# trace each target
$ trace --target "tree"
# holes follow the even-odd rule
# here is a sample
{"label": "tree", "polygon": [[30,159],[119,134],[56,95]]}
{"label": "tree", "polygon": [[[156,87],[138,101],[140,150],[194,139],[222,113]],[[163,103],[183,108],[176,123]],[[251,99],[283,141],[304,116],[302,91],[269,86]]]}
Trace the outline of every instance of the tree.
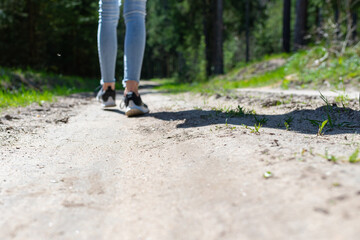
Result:
{"label": "tree", "polygon": [[305,45],[305,38],[307,30],[307,20],[308,14],[307,10],[308,6],[308,1],[306,0],[297,0],[296,5],[296,19],[295,23],[294,42],[294,49],[297,50]]}
{"label": "tree", "polygon": [[223,0],[204,0],[203,13],[204,28],[206,60],[206,70],[207,76],[222,74],[224,73],[223,52]]}
{"label": "tree", "polygon": [[290,43],[291,41],[291,0],[284,0],[283,3],[283,45],[283,51],[289,53],[291,49]]}
{"label": "tree", "polygon": [[246,0],[245,14],[246,22],[246,51],[246,55],[245,59],[247,63],[248,62],[250,61],[250,0]]}
{"label": "tree", "polygon": [[340,36],[340,32],[341,34],[340,29],[340,2],[338,0],[334,0],[336,1],[333,1],[334,14],[335,25],[336,31],[335,29],[335,33],[337,40]]}

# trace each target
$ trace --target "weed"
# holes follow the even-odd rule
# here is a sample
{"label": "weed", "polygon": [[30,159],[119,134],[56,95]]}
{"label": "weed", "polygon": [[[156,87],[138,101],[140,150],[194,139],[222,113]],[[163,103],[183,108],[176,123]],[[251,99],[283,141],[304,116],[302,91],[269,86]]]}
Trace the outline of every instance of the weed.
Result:
{"label": "weed", "polygon": [[359,152],[359,148],[357,148],[354,152],[349,158],[349,162],[352,163],[356,163],[360,162],[360,158],[358,158]]}
{"label": "weed", "polygon": [[290,116],[286,118],[284,124],[287,131],[290,129],[291,125],[291,124],[293,121],[294,117],[292,116]]}
{"label": "weed", "polygon": [[337,159],[334,155],[329,155],[328,150],[329,149],[325,149],[325,156],[324,156],[326,160],[327,158],[327,160],[335,163],[338,161],[338,157]]}
{"label": "weed", "polygon": [[225,122],[225,126],[228,127],[228,119],[226,118]]}
{"label": "weed", "polygon": [[259,134],[260,132],[259,131],[262,126],[259,122],[258,124],[256,124],[254,125],[254,129],[251,129],[251,133],[254,133]]}
{"label": "weed", "polygon": [[289,116],[289,117],[285,119],[285,123],[286,121],[289,125],[293,122],[294,118],[293,116]]}
{"label": "weed", "polygon": [[346,122],[343,122],[336,124],[337,127],[342,128],[356,128],[357,126],[357,124],[350,122],[344,121]]}
{"label": "weed", "polygon": [[326,120],[322,122],[320,126],[319,124],[319,129],[317,134],[318,136],[322,136],[324,133],[323,134],[323,129],[328,122],[328,120]]}
{"label": "weed", "polygon": [[330,125],[331,128],[335,127],[334,126],[330,113],[330,105],[328,99],[320,92],[319,91],[321,99],[325,102],[326,106],[326,110],[328,121]]}
{"label": "weed", "polygon": [[308,120],[313,126],[317,127],[321,125],[322,121],[309,119],[305,119]]}
{"label": "weed", "polygon": [[212,110],[216,111],[217,114],[224,113],[228,116],[226,117],[242,117],[247,115],[251,115],[255,114],[255,111],[253,110],[247,110],[239,105],[238,105],[236,109],[232,109],[231,107],[215,108],[212,108]]}
{"label": "weed", "polygon": [[255,115],[254,114],[254,118],[257,124],[265,125],[267,123],[268,119],[264,117],[263,118],[259,118]]}
{"label": "weed", "polygon": [[350,99],[348,95],[344,93],[345,94],[341,94],[335,98],[335,102],[340,103],[344,109],[348,106]]}
{"label": "weed", "polygon": [[285,120],[284,124],[287,131],[290,129],[290,126]]}
{"label": "weed", "polygon": [[[225,122],[225,126],[219,125],[215,125],[215,130],[225,130],[227,129],[232,130],[236,130],[236,127],[234,126],[229,125],[228,123],[228,119],[226,117]],[[214,131],[211,129],[210,127],[210,131]]]}

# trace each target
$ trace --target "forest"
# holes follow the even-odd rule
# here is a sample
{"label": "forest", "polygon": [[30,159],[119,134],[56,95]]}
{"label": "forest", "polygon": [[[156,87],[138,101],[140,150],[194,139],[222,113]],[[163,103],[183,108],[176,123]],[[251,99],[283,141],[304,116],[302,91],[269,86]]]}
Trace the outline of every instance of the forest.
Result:
{"label": "forest", "polygon": [[[291,53],[310,46],[321,45],[337,56],[343,54],[346,48],[357,44],[359,0],[201,0],[149,0],[147,4],[147,39],[145,57],[143,65],[142,78],[146,79],[157,78],[175,78],[182,82],[203,81],[214,75],[226,73],[240,64],[259,59],[265,56],[278,53]],[[17,0],[1,0],[0,5],[0,66],[6,67],[37,70],[60,74],[96,78],[100,78],[97,51],[97,42],[98,2],[89,0]],[[125,30],[124,22],[121,17],[118,28],[119,44],[117,67],[117,76],[122,77],[123,37]]]}

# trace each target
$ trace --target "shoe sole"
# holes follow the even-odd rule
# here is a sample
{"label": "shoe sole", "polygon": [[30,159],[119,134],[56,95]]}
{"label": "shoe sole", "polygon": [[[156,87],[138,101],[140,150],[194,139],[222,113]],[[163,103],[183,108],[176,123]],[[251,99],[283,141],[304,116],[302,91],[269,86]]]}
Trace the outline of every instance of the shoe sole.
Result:
{"label": "shoe sole", "polygon": [[134,109],[127,110],[125,113],[126,116],[130,117],[143,115],[149,112],[148,110],[148,112],[144,112],[138,109],[134,108]]}
{"label": "shoe sole", "polygon": [[104,108],[116,107],[116,104],[103,104],[101,105],[103,109]]}
{"label": "shoe sole", "polygon": [[101,105],[103,109],[104,108],[116,107],[116,104],[113,98],[111,97],[107,100],[109,101],[104,102],[103,101]]}

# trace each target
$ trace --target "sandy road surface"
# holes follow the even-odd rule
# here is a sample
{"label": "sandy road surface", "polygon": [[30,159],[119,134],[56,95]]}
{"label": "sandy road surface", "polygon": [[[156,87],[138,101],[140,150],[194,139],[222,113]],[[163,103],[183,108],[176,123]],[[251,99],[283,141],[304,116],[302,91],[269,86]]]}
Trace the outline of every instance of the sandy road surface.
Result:
{"label": "sandy road surface", "polygon": [[[69,105],[71,108],[51,116],[39,108],[32,114],[25,115],[28,110],[10,110],[2,114],[0,126],[4,135],[0,150],[0,239],[185,239],[245,239],[253,240],[262,239],[360,239],[360,164],[349,164],[348,158],[360,144],[359,128],[359,109],[353,101],[354,111],[340,113],[354,124],[351,128],[343,128],[328,132],[323,136],[316,136],[317,128],[312,126],[306,118],[310,116],[321,119],[325,116],[322,102],[316,97],[281,95],[270,93],[243,92],[241,97],[235,99],[195,96],[188,94],[171,96],[144,89],[143,98],[151,108],[152,113],[145,117],[128,119],[118,110],[102,111],[96,102],[90,99],[87,105]],[[239,105],[257,112],[259,118],[266,118],[267,122],[257,133],[253,132],[254,120],[252,116],[234,117],[215,111],[228,107],[235,108]],[[35,127],[33,132],[16,130],[34,125],[37,121],[44,127]],[[323,157],[326,150],[337,159],[337,163],[330,162]],[[283,123],[289,116],[293,117],[288,132]],[[18,134],[17,138],[4,138],[6,134]],[[264,178],[265,172],[271,172],[272,177]]]}

